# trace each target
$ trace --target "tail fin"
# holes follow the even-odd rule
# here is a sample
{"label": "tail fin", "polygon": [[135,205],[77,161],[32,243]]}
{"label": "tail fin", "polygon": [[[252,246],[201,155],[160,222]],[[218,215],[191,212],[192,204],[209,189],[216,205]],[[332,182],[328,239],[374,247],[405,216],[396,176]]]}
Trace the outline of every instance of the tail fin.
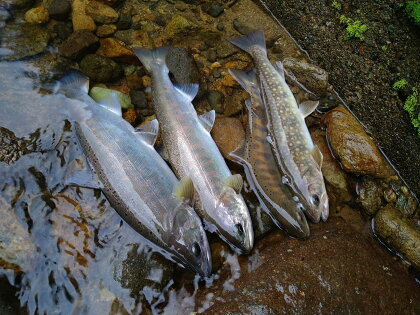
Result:
{"label": "tail fin", "polygon": [[143,48],[133,48],[133,50],[136,55],[149,72],[151,71],[151,68],[153,64],[158,65],[166,65],[166,57],[170,48],[169,46],[162,46],[164,47],[157,48],[153,50],[151,50]]}
{"label": "tail fin", "polygon": [[255,30],[248,34],[248,35],[230,40],[231,43],[248,52],[249,54],[251,46],[258,46],[264,50],[265,51],[266,51],[266,47],[265,38],[263,32],[259,30]]}
{"label": "tail fin", "polygon": [[228,69],[229,72],[236,81],[252,96],[259,95],[260,93],[256,74],[256,70],[255,68],[249,72],[248,73],[242,70],[236,69]]}

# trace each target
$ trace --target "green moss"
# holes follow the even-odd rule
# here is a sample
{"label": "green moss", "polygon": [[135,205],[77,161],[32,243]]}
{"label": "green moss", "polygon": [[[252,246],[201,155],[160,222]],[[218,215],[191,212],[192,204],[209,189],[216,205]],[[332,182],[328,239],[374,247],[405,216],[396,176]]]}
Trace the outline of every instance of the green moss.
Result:
{"label": "green moss", "polygon": [[333,1],[331,4],[331,8],[332,7],[338,10],[341,10],[342,6],[342,5],[341,3],[337,1]]}
{"label": "green moss", "polygon": [[417,129],[419,137],[420,135],[420,103],[418,97],[418,91],[415,87],[411,90],[413,91],[411,95],[407,98],[404,105],[404,109],[407,111],[410,117],[412,125]]}
{"label": "green moss", "polygon": [[403,79],[402,79],[400,80],[399,80],[395,82],[394,83],[392,87],[392,88],[397,90],[403,88],[408,84],[407,80]]}
{"label": "green moss", "polygon": [[420,0],[410,0],[412,1],[407,1],[406,6],[406,11],[408,15],[412,18],[416,24],[420,25]]}
{"label": "green moss", "polygon": [[357,38],[361,40],[364,40],[364,33],[368,28],[368,26],[364,24],[359,20],[354,21],[350,18],[346,17],[343,14],[340,18],[340,22],[341,24],[345,24],[347,25],[346,29],[347,33],[344,38],[344,39],[348,40],[352,38]]}

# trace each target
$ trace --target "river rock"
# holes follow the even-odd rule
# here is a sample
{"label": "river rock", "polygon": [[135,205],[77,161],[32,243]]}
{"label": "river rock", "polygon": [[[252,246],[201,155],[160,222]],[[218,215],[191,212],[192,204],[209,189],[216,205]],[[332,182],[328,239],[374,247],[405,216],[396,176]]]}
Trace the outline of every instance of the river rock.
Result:
{"label": "river rock", "polygon": [[213,109],[217,112],[215,113],[222,114],[224,111],[224,95],[220,91],[214,90],[209,90],[206,95],[208,102],[212,109]]}
{"label": "river rock", "polygon": [[128,13],[121,12],[119,16],[118,22],[116,24],[118,30],[126,30],[130,28],[132,23],[132,20],[131,15],[127,14]]}
{"label": "river rock", "polygon": [[388,246],[400,254],[411,263],[415,270],[420,274],[420,228],[418,223],[415,219],[405,218],[401,212],[391,204],[389,204],[377,212],[374,221],[374,225],[373,225],[375,234]]}
{"label": "river rock", "polygon": [[199,83],[199,72],[196,64],[194,60],[190,54],[187,49],[180,47],[171,47],[168,53],[166,60],[167,65],[170,71],[174,76],[177,83],[184,84]]}
{"label": "river rock", "polygon": [[6,6],[4,7],[9,7],[9,6],[14,9],[22,9],[30,6],[34,1],[35,0],[5,0],[1,2]]}
{"label": "river rock", "polygon": [[52,18],[58,20],[62,20],[62,21],[66,20],[71,10],[71,5],[70,0],[52,0],[47,2],[47,6],[49,14]]}
{"label": "river rock", "polygon": [[364,176],[360,181],[357,186],[358,197],[357,200],[365,212],[369,215],[373,215],[381,208],[383,204],[382,197],[383,194],[381,186],[376,180],[368,176]]}
{"label": "river rock", "polygon": [[302,58],[304,56],[303,55],[299,48],[290,36],[285,32],[281,32],[279,37],[275,40],[273,45],[272,50],[274,53],[279,54],[279,60],[282,60],[288,57],[298,58]]}
{"label": "river rock", "polygon": [[124,93],[115,90],[99,87],[94,87],[89,91],[89,94],[96,102],[101,103],[108,103],[113,101],[113,99],[111,95],[111,92],[115,94],[122,109],[126,109],[133,108],[133,105],[131,101],[130,96]]}
{"label": "river rock", "polygon": [[92,17],[86,14],[86,8],[87,0],[72,0],[72,12],[71,16],[73,25],[73,29],[74,31],[86,29],[87,30],[94,31],[96,30],[96,26],[95,22]]}
{"label": "river rock", "polygon": [[49,35],[45,29],[38,25],[25,25],[8,23],[6,27],[2,29],[2,39],[1,44],[0,59],[5,59],[11,61],[18,60],[26,57],[30,57],[42,53],[47,46],[49,39]]}
{"label": "river rock", "polygon": [[96,1],[101,2],[109,6],[114,6],[118,4],[121,0],[98,0]]}
{"label": "river rock", "polygon": [[49,20],[49,14],[48,9],[44,6],[40,6],[36,7],[29,10],[25,13],[24,18],[26,22],[33,24],[43,24],[48,22]]}
{"label": "river rock", "polygon": [[100,40],[100,47],[96,52],[98,55],[113,59],[117,61],[132,64],[140,64],[139,60],[132,50],[129,48],[122,42],[114,38],[106,38]]}
{"label": "river rock", "polygon": [[386,178],[395,174],[387,163],[371,138],[368,136],[363,127],[349,111],[344,106],[340,105],[323,116],[322,121],[327,127],[327,135],[330,146],[333,150],[334,156],[338,158],[342,166],[346,171],[360,175],[370,175],[379,178]]}
{"label": "river rock", "polygon": [[213,138],[222,154],[226,159],[233,160],[229,155],[229,153],[235,150],[245,139],[245,134],[244,129],[241,122],[238,118],[222,117],[216,117],[214,125],[211,132]]}
{"label": "river rock", "polygon": [[115,62],[111,59],[101,56],[93,54],[88,54],[81,60],[80,65],[80,70],[86,75],[93,80],[99,82],[108,82],[116,80],[122,76],[123,72],[120,66]]}
{"label": "river rock", "polygon": [[[238,257],[238,261],[231,259],[225,263],[220,272],[220,280],[208,288],[198,292],[195,304],[200,306],[210,295],[209,308],[201,314],[313,314],[317,313],[328,314],[362,314],[366,313],[393,314],[416,314],[420,306],[420,292],[418,286],[402,265],[394,260],[369,236],[357,232],[341,218],[332,217],[326,223],[311,225],[311,236],[308,240],[302,241],[290,238],[280,231],[271,233],[256,243],[250,255]],[[226,278],[231,285],[227,287]]]}
{"label": "river rock", "polygon": [[91,31],[87,30],[78,30],[73,33],[63,42],[59,48],[59,53],[63,56],[76,60],[80,60],[84,56],[89,53],[94,53],[99,46],[99,39]]}
{"label": "river rock", "polygon": [[96,1],[89,1],[86,7],[86,13],[93,18],[94,21],[98,23],[104,24],[108,24],[117,22],[118,20],[119,15],[118,14],[114,9],[107,5],[103,3]]}
{"label": "river rock", "polygon": [[143,91],[131,89],[130,92],[130,94],[131,100],[136,109],[147,109],[147,100],[146,95]]}
{"label": "river rock", "polygon": [[236,31],[243,35],[246,35],[251,32],[255,30],[255,28],[254,28],[247,23],[239,19],[234,19],[233,22],[233,26]]}
{"label": "river rock", "polygon": [[324,70],[319,67],[312,64],[306,62],[305,60],[292,58],[288,57],[283,60],[283,65],[287,70],[292,72],[296,77],[299,82],[303,84],[306,88],[320,96],[325,95],[328,91],[327,89],[329,85],[328,82],[328,73]]}
{"label": "river rock", "polygon": [[110,36],[115,33],[117,29],[116,25],[112,24],[106,24],[98,27],[96,31],[96,35],[99,37],[106,37]]}
{"label": "river rock", "polygon": [[320,150],[323,156],[323,161],[321,169],[324,177],[327,183],[332,186],[334,190],[340,197],[341,201],[351,201],[351,195],[348,188],[347,179],[347,174],[343,171],[338,163],[332,155],[329,148],[326,140],[326,136],[325,132],[319,129],[311,130],[311,135],[314,142]]}
{"label": "river rock", "polygon": [[199,26],[182,16],[180,15],[174,15],[170,21],[168,23],[164,29],[162,33],[162,38],[163,40],[167,39],[171,39],[177,36],[184,34],[190,34],[198,31],[200,28]]}

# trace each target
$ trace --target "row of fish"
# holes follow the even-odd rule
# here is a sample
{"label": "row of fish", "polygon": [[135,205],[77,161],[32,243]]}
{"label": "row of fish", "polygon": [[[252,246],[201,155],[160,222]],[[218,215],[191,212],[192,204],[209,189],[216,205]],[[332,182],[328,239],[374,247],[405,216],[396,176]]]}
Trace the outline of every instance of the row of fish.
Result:
{"label": "row of fish", "polygon": [[[211,253],[202,222],[208,231],[215,232],[233,248],[246,254],[253,248],[254,238],[251,218],[241,192],[243,181],[240,175],[232,175],[210,134],[215,118],[214,111],[198,116],[191,102],[197,94],[198,84],[178,85],[171,82],[165,60],[169,47],[162,47],[154,50],[138,49],[133,50],[151,75],[153,100],[157,119],[136,130],[121,117],[121,109],[115,94],[105,103],[97,103],[88,96],[88,79],[75,71],[61,79],[56,89],[70,98],[80,100],[83,110],[73,109],[71,115],[77,139],[84,153],[69,169],[66,183],[101,189],[120,216],[149,241],[158,246],[163,255],[204,276],[211,275]],[[231,69],[232,74],[249,93],[252,98],[246,102],[249,114],[246,143],[230,154],[244,166],[247,178],[264,208],[277,225],[293,236],[301,238],[309,236],[309,229],[304,213],[315,222],[328,217],[328,203],[320,167],[322,156],[312,142],[304,121],[304,112],[308,113],[314,104],[301,104],[300,111],[282,75],[281,69],[275,69],[267,59],[264,38],[261,32],[253,32],[249,36],[231,41],[253,55],[257,70],[247,73]],[[175,174],[153,147],[159,128],[169,161]]]}

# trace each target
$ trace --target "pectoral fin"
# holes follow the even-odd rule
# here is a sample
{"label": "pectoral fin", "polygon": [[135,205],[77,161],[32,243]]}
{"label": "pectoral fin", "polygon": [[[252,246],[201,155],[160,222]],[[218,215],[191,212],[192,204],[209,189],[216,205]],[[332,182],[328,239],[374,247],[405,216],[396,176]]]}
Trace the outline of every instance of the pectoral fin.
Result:
{"label": "pectoral fin", "polygon": [[203,127],[209,132],[210,132],[214,124],[215,118],[215,111],[213,110],[210,111],[202,115],[199,115],[198,117]]}
{"label": "pectoral fin", "polygon": [[312,156],[319,166],[321,167],[323,162],[323,156],[318,147],[319,146],[315,146],[313,150],[312,151]]}
{"label": "pectoral fin", "polygon": [[135,131],[137,136],[141,137],[142,140],[149,144],[153,146],[155,144],[158,134],[159,125],[158,121],[155,119],[141,127],[136,129]]}
{"label": "pectoral fin", "polygon": [[173,193],[174,196],[181,201],[187,201],[192,202],[194,193],[194,186],[192,181],[190,177],[185,177],[180,180],[180,181],[176,187],[174,188]]}
{"label": "pectoral fin", "polygon": [[120,116],[122,116],[121,106],[119,101],[118,96],[116,92],[110,92],[108,96],[100,101],[101,102],[98,102],[99,105],[116,114]]}
{"label": "pectoral fin", "polygon": [[306,101],[299,104],[299,108],[301,112],[303,117],[305,118],[308,116],[315,110],[319,103],[318,101]]}
{"label": "pectoral fin", "polygon": [[243,180],[241,175],[240,174],[236,174],[228,177],[224,180],[224,184],[228,187],[229,187],[233,188],[238,194],[242,190],[243,184]]}
{"label": "pectoral fin", "polygon": [[242,164],[246,162],[246,141],[242,141],[244,142],[233,151],[229,153],[229,156],[235,160],[237,162]]}
{"label": "pectoral fin", "polygon": [[198,84],[174,84],[175,89],[182,95],[190,102],[195,98],[198,92],[199,86]]}
{"label": "pectoral fin", "polygon": [[86,187],[96,189],[102,189],[103,187],[102,183],[99,180],[97,176],[87,164],[83,157],[74,159],[69,165],[64,179],[65,185]]}

